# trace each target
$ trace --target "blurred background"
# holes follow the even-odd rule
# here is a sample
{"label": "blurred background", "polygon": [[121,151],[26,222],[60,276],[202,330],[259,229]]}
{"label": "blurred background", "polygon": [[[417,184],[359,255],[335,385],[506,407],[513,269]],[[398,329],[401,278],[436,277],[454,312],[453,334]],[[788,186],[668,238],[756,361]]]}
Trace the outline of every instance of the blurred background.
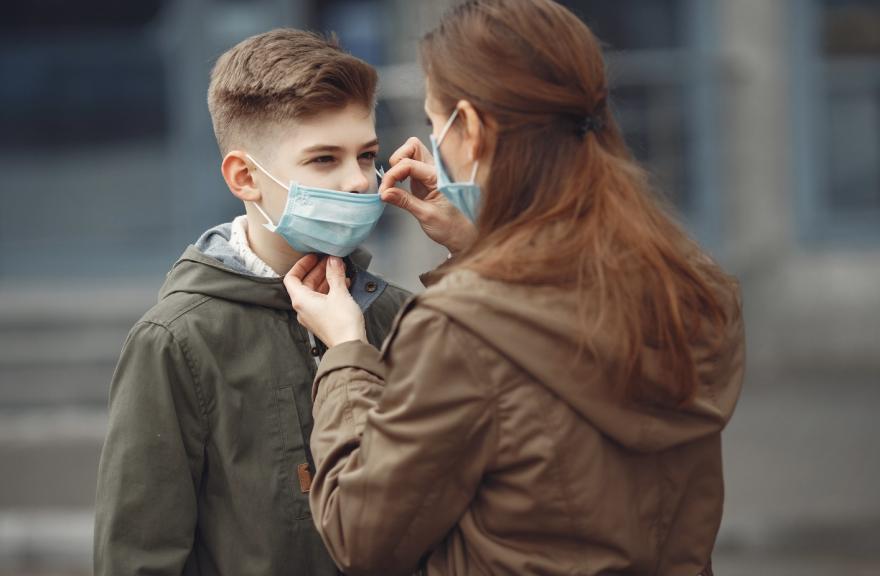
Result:
{"label": "blurred background", "polygon": [[[743,284],[750,366],[740,406],[724,436],[728,502],[715,557],[718,574],[880,574],[880,287],[880,0],[572,0],[564,2],[588,22],[607,46],[614,108],[635,153],[648,164],[659,189],[674,201],[689,229]],[[245,37],[284,25],[337,32],[345,48],[380,68],[378,127],[385,159],[408,135],[428,136],[421,109],[424,85],[415,59],[417,39],[452,1],[374,0],[81,0],[5,2],[0,27],[0,506],[0,575],[75,575],[91,573],[91,540],[96,468],[105,429],[108,386],[127,329],[153,304],[168,267],[203,230],[243,211],[224,185],[205,101],[209,70],[218,55]],[[405,286],[418,290],[417,275],[445,257],[404,214],[390,207],[369,243],[376,271]]]}

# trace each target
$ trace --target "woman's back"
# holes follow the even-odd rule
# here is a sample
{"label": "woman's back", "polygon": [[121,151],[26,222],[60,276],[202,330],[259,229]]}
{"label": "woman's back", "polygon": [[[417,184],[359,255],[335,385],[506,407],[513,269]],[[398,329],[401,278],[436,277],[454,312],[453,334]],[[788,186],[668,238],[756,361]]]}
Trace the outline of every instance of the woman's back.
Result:
{"label": "woman's back", "polygon": [[[586,349],[579,342],[575,292],[553,287],[524,286],[487,280],[472,272],[462,271],[449,275],[420,297],[409,314],[442,316],[451,324],[462,349],[467,349],[472,378],[445,381],[450,399],[468,394],[455,388],[477,387],[490,396],[491,423],[481,427],[491,448],[462,456],[463,466],[483,468],[483,477],[473,501],[443,545],[429,560],[429,573],[451,574],[496,573],[573,574],[699,574],[710,556],[722,513],[723,493],[720,432],[734,409],[742,380],[743,338],[736,294],[726,294],[731,319],[722,344],[693,342],[700,382],[695,401],[683,408],[631,404],[622,398],[614,374],[614,337],[598,334]],[[642,377],[656,380],[670,377],[656,360],[656,352],[644,348],[641,358]],[[430,335],[409,330],[404,318],[399,338],[430,340]],[[412,322],[413,327],[432,326],[431,322]]]}

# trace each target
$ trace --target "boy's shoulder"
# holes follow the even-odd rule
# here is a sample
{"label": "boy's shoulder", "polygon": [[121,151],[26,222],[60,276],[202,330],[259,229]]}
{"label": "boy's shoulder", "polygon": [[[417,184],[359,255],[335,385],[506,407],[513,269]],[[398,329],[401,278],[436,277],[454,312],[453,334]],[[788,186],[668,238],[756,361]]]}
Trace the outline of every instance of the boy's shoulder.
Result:
{"label": "boy's shoulder", "polygon": [[[155,358],[161,357],[186,367],[194,381],[202,383],[202,393],[212,397],[223,391],[205,382],[220,382],[218,375],[233,373],[248,378],[272,379],[280,375],[297,373],[304,365],[309,342],[296,334],[294,318],[280,310],[199,293],[177,292],[166,296],[145,313],[133,326],[124,346],[135,356]],[[306,352],[292,353],[301,346]]]}
{"label": "boy's shoulder", "polygon": [[[279,314],[277,310],[242,303],[210,295],[192,292],[175,292],[164,297],[141,316],[132,329],[132,334],[138,333],[142,327],[150,325],[159,327],[168,338],[182,344],[192,353],[199,354],[220,343],[233,337],[251,335],[259,332],[269,323],[277,323]],[[236,333],[229,332],[232,326],[239,328]]]}
{"label": "boy's shoulder", "polygon": [[155,304],[138,320],[137,324],[147,323],[158,325],[170,330],[186,315],[194,312],[198,313],[199,309],[213,298],[205,294],[177,292],[161,299]]}
{"label": "boy's shoulder", "polygon": [[[231,258],[219,258],[208,249],[203,253],[203,247],[192,245],[187,248],[169,271],[159,293],[159,300],[141,318],[139,322],[160,325],[175,333],[195,323],[200,331],[226,330],[235,317],[250,318],[254,321],[269,314],[274,317],[286,307],[283,299],[284,287],[280,280],[252,276],[230,264]],[[218,236],[230,226],[226,225],[209,230],[202,238],[211,234]],[[214,246],[214,253],[219,250]]]}

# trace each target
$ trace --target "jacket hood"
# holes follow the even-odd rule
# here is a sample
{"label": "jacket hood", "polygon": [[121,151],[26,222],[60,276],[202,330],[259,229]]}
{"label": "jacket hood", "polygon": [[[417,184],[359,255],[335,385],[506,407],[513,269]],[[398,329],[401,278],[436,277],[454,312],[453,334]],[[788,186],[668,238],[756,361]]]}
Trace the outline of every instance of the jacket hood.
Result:
{"label": "jacket hood", "polygon": [[[291,310],[291,301],[281,278],[266,278],[252,275],[239,259],[229,241],[231,234],[231,223],[227,223],[206,231],[195,244],[187,248],[168,273],[159,295],[160,300],[176,293],[188,293],[283,310]],[[372,258],[368,251],[359,248],[345,259],[348,275],[352,278],[351,294],[364,312],[381,295],[387,285],[385,281],[366,271]]]}
{"label": "jacket hood", "polygon": [[[522,286],[488,280],[471,271],[455,271],[446,276],[419,298],[420,304],[441,313],[478,336],[521,370],[549,389],[601,432],[630,449],[639,452],[661,451],[721,431],[730,418],[739,396],[744,373],[744,339],[738,291],[733,289],[722,295],[727,304],[730,318],[720,345],[711,345],[704,340],[691,343],[700,381],[694,402],[679,408],[624,402],[619,391],[621,387],[602,367],[612,365],[620,354],[611,339],[598,334],[593,343],[601,361],[578,344],[579,320],[575,310],[575,293],[555,287]],[[659,360],[657,353],[646,348],[641,354],[642,378],[660,382],[673,377]]]}

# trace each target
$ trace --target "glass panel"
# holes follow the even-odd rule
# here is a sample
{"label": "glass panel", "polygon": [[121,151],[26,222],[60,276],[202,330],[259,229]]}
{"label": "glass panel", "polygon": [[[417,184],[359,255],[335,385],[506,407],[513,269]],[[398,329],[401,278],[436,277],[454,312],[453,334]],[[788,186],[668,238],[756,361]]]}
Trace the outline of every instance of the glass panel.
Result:
{"label": "glass panel", "polygon": [[13,3],[6,7],[0,23],[0,75],[15,82],[5,82],[0,95],[0,123],[4,135],[0,147],[18,149],[23,146],[56,148],[128,140],[161,138],[166,131],[165,78],[159,47],[151,39],[149,26],[157,14],[160,2],[111,2],[107,0],[86,4],[59,1]]}
{"label": "glass panel", "polygon": [[612,2],[605,0],[563,0],[561,3],[570,9],[588,24],[596,35],[612,50],[662,50],[681,46],[684,42],[683,2],[679,0],[619,0]]}
{"label": "glass panel", "polygon": [[820,193],[824,198],[824,205],[836,216],[854,215],[861,219],[870,216],[876,217],[876,225],[880,227],[880,124],[880,12],[880,2],[867,0],[824,0],[821,4],[821,65],[826,103],[824,118],[826,132],[819,134],[820,144],[827,150],[828,164],[827,179]]}
{"label": "glass panel", "polygon": [[694,87],[687,84],[690,64],[685,30],[687,4],[679,0],[622,0],[615,2],[599,0],[567,0],[562,2],[585,21],[604,44],[607,50],[612,104],[631,149],[638,159],[646,164],[655,179],[657,190],[685,213],[694,211],[694,194],[688,162],[693,148],[687,124],[690,120],[687,116],[688,92]]}

